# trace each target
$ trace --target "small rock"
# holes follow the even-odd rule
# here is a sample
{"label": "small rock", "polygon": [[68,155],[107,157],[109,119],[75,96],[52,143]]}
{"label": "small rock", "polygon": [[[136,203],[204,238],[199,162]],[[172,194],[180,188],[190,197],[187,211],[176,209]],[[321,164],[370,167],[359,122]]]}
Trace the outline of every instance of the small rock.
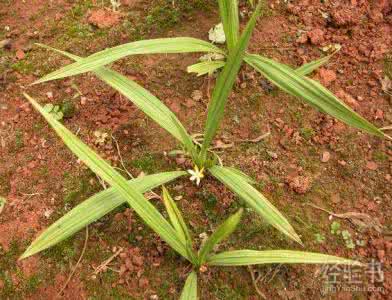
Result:
{"label": "small rock", "polygon": [[49,99],[53,99],[53,92],[50,91],[46,93],[47,98]]}
{"label": "small rock", "polygon": [[297,193],[300,194],[304,194],[310,190],[311,186],[311,181],[309,177],[303,176],[297,176],[293,178],[289,178],[288,183],[291,188]]}
{"label": "small rock", "polygon": [[133,256],[132,260],[133,264],[139,267],[143,266],[144,262],[144,258],[141,256]]}
{"label": "small rock", "polygon": [[335,72],[334,71],[323,68],[322,67],[319,71],[320,80],[323,85],[328,86],[334,81],[335,81],[337,77]]}
{"label": "small rock", "polygon": [[146,278],[141,278],[139,281],[139,287],[142,288],[147,288],[149,285],[149,280]]}
{"label": "small rock", "polygon": [[375,119],[378,120],[382,120],[384,117],[384,112],[380,109],[376,109],[375,114]]}
{"label": "small rock", "polygon": [[118,13],[108,10],[103,9],[99,9],[91,12],[90,16],[88,18],[88,22],[93,25],[97,26],[99,28],[108,28],[112,27],[116,25],[120,22],[120,16]]}
{"label": "small rock", "polygon": [[309,32],[308,31],[308,36],[312,44],[316,45],[320,45],[324,40],[324,31],[318,28],[313,30]]}
{"label": "small rock", "polygon": [[198,101],[200,101],[203,97],[203,95],[201,91],[199,90],[195,90],[193,91],[191,96],[193,100]]}
{"label": "small rock", "polygon": [[81,101],[80,99],[81,105],[84,105],[82,106],[86,105],[87,101],[87,98],[85,97],[81,97]]}
{"label": "small rock", "polygon": [[328,151],[324,151],[322,155],[321,161],[324,163],[325,163],[329,161],[331,156],[329,152]]}
{"label": "small rock", "polygon": [[377,170],[378,166],[377,163],[376,163],[373,161],[368,161],[366,165],[366,168],[373,171],[376,170]]}
{"label": "small rock", "polygon": [[346,166],[347,164],[347,162],[343,160],[339,160],[338,163],[342,166]]}
{"label": "small rock", "polygon": [[267,150],[267,154],[272,158],[275,159],[279,158],[278,157],[277,153],[270,151]]}
{"label": "small rock", "polygon": [[159,300],[159,299],[158,295],[151,295],[150,298],[150,300]]}
{"label": "small rock", "polygon": [[19,60],[21,60],[25,58],[25,54],[23,50],[19,49],[16,51],[16,58]]}

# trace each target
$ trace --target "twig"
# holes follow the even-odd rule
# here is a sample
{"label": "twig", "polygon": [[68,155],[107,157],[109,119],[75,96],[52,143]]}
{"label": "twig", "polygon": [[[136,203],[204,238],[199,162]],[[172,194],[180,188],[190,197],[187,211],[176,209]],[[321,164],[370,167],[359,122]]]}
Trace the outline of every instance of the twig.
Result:
{"label": "twig", "polygon": [[64,285],[56,297],[60,297],[63,292],[67,286],[75,272],[81,261],[84,255],[86,249],[89,236],[88,230],[88,226],[86,226],[86,230],[85,239],[84,245],[80,256],[75,266],[70,274],[67,279]]}
{"label": "twig", "polygon": [[129,177],[133,179],[134,178],[132,174],[129,172],[125,166],[120,150],[119,145],[116,139],[112,134],[111,136],[112,138],[115,142],[117,150],[119,156],[120,162],[125,171],[128,175]]}
{"label": "twig", "polygon": [[102,272],[108,268],[108,264],[120,254],[123,250],[124,249],[120,248],[110,257],[99,265],[98,267],[94,269],[94,271],[93,275],[97,275]]}
{"label": "twig", "polygon": [[254,270],[250,267],[252,266],[248,266],[248,270],[251,276],[252,282],[256,291],[258,295],[264,299],[268,299],[267,298],[259,289],[257,284],[260,279],[261,276],[259,275],[256,279],[255,277]]}
{"label": "twig", "polygon": [[387,130],[392,130],[392,125],[389,126],[387,126],[379,129],[384,131]]}
{"label": "twig", "polygon": [[271,133],[269,130],[268,132],[256,138],[252,139],[241,139],[234,141],[236,142],[244,143],[243,142],[257,143],[269,136]]}
{"label": "twig", "polygon": [[308,205],[312,207],[325,212],[337,218],[349,220],[351,223],[361,228],[374,228],[377,232],[381,233],[383,228],[381,224],[379,223],[378,219],[370,217],[370,216],[364,213],[350,212],[339,214],[334,213],[328,210],[313,204],[314,203],[306,203],[306,205]]}

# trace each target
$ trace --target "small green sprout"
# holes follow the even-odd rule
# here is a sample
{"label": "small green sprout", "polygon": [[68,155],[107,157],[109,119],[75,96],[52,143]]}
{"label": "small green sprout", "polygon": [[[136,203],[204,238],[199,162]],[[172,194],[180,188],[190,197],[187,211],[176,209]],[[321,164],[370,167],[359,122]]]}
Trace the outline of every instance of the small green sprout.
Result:
{"label": "small green sprout", "polygon": [[349,231],[345,230],[344,229],[341,233],[344,241],[345,241],[345,244],[348,249],[354,249],[355,247],[355,245],[352,239],[352,237]]}
{"label": "small green sprout", "polygon": [[6,199],[0,196],[0,214],[1,214],[4,208],[6,203]]}
{"label": "small green sprout", "polygon": [[54,105],[51,103],[47,103],[49,104],[45,104],[45,105],[43,108],[45,111],[49,113],[58,121],[62,120],[64,116],[63,112],[61,110],[59,105]]}
{"label": "small green sprout", "polygon": [[315,239],[317,243],[322,244],[324,243],[326,238],[325,237],[323,234],[317,233],[315,235]]}
{"label": "small green sprout", "polygon": [[340,223],[336,221],[334,221],[331,225],[331,232],[333,235],[337,235],[340,234],[341,230],[340,232],[340,227],[341,227]]}

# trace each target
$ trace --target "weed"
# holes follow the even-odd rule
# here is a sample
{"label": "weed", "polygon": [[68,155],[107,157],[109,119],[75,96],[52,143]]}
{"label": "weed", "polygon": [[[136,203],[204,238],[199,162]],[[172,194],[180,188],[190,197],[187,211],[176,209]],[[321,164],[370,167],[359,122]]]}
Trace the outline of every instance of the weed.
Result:
{"label": "weed", "polygon": [[[294,241],[301,243],[301,239],[286,218],[258,191],[253,186],[254,180],[239,170],[231,167],[224,167],[219,156],[211,146],[224,115],[225,107],[243,62],[248,64],[281,89],[294,96],[301,98],[312,106],[352,126],[380,137],[386,136],[383,132],[354,112],[318,83],[305,76],[326,62],[330,56],[304,65],[296,70],[265,57],[245,52],[262,6],[261,1],[240,36],[237,1],[219,0],[219,9],[226,38],[228,51],[223,50],[207,42],[191,38],[173,38],[139,41],[104,50],[86,58],[82,58],[66,52],[52,49],[76,61],[76,62],[50,74],[39,80],[36,83],[67,77],[90,71],[124,95],[181,143],[182,149],[178,151],[191,159],[194,167],[186,172],[167,172],[127,181],[114,169],[84,144],[46,111],[32,98],[26,94],[24,95],[57,132],[64,142],[83,162],[113,187],[91,197],[76,207],[51,226],[27,249],[22,258],[27,257],[52,246],[70,236],[80,229],[127,202],[144,221],[176,252],[186,259],[194,268],[186,281],[182,299],[195,299],[197,292],[197,272],[204,272],[210,266],[239,266],[253,264],[276,263],[339,263],[350,264],[354,262],[320,254],[281,250],[273,251],[239,250],[214,254],[213,247],[230,235],[240,221],[242,209],[227,219],[196,252],[191,237],[180,213],[167,191],[163,191],[163,199],[169,218],[169,223],[152,204],[143,197],[142,193],[152,188],[189,173],[191,179],[198,185],[207,172],[225,185],[256,213],[263,217],[265,221]],[[223,67],[217,79],[209,107],[204,133],[200,140],[191,136],[177,118],[161,101],[135,82],[104,66],[128,55],[160,53],[183,53],[185,52],[204,52],[221,54],[226,59],[219,62],[207,62],[206,74]],[[169,25],[179,21],[176,11],[162,11],[160,6],[158,16],[164,16]],[[137,166],[148,168],[153,172],[152,160],[137,162]],[[300,131],[304,138],[309,140],[315,132],[306,128]],[[153,12],[152,16],[148,22],[156,22],[160,24]],[[179,1],[179,5],[187,2]]]}

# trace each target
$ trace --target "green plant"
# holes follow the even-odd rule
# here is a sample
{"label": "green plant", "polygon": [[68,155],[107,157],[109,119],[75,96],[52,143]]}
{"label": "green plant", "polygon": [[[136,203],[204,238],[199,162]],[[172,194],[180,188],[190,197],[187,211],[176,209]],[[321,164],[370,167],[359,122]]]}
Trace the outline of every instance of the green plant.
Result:
{"label": "green plant", "polygon": [[[31,97],[25,94],[32,104],[42,115],[57,133],[70,150],[94,172],[106,181],[111,184],[112,188],[99,193],[79,205],[64,217],[62,222],[58,221],[49,227],[26,251],[20,258],[25,258],[58,242],[71,232],[76,222],[87,224],[92,215],[96,216],[103,211],[110,210],[123,199],[133,208],[149,227],[153,230],[179,254],[191,263],[193,268],[186,281],[180,299],[197,299],[197,273],[211,266],[240,266],[260,264],[286,263],[333,264],[362,265],[358,262],[334,256],[308,252],[283,250],[260,251],[254,250],[240,250],[228,251],[215,254],[213,249],[233,232],[239,223],[244,209],[239,209],[235,214],[231,216],[218,227],[200,248],[198,252],[194,250],[194,242],[181,213],[167,190],[163,186],[163,202],[168,215],[169,221],[143,196],[142,192],[156,185],[158,180],[160,184],[184,173],[172,174],[164,180],[162,174],[153,175],[148,178],[138,179],[128,182],[112,167],[54,118],[51,114],[46,111]],[[159,179],[153,183],[152,176]],[[69,221],[63,221],[67,217]]]}
{"label": "green plant", "polygon": [[315,239],[317,243],[322,244],[325,242],[325,236],[323,234],[317,233],[313,236],[315,236]]}
{"label": "green plant", "polygon": [[345,230],[344,229],[341,233],[344,241],[347,248],[352,249],[356,248],[355,247],[355,245],[352,239],[352,237],[349,231]]}
{"label": "green plant", "polygon": [[5,206],[7,201],[6,200],[6,199],[0,196],[0,214],[1,214]]}
{"label": "green plant", "polygon": [[335,235],[339,235],[341,232],[340,227],[341,229],[341,226],[339,222],[336,221],[332,222],[332,223],[330,227],[331,229],[331,234]]}
{"label": "green plant", "polygon": [[[249,64],[280,88],[287,92],[304,100],[314,107],[350,125],[377,136],[386,136],[383,132],[357,114],[317,82],[305,76],[328,61],[331,56],[325,57],[294,70],[289,67],[262,56],[245,52],[261,8],[261,1],[258,5],[241,35],[239,33],[238,4],[236,0],[219,0],[219,10],[226,36],[228,52],[223,50],[207,42],[192,38],[168,38],[138,41],[107,49],[84,58],[59,50],[42,45],[41,46],[55,51],[77,61],[45,76],[34,83],[40,83],[92,71],[97,76],[122,94],[181,143],[185,154],[190,156],[194,164],[194,170],[187,170],[191,175],[191,179],[198,183],[204,177],[206,171],[223,183],[269,223],[290,238],[301,244],[300,238],[287,220],[263,195],[251,185],[255,183],[246,175],[239,170],[223,166],[217,156],[210,148],[224,114],[225,106],[243,61]],[[209,73],[213,71],[215,67],[224,66],[217,79],[209,109],[202,144],[194,140],[177,118],[160,100],[135,82],[104,66],[117,60],[129,55],[160,53],[183,53],[185,52],[205,52],[225,56],[225,60],[204,62],[203,68]],[[60,218],[59,222],[74,222],[73,229],[67,232],[68,236],[94,220],[109,212],[112,207],[108,207],[104,210],[96,211],[93,218],[84,218],[85,222],[74,221],[73,211],[66,215],[66,221]],[[118,194],[118,204],[125,202],[125,197],[120,197],[121,193],[126,193],[116,188],[112,190],[112,195]],[[86,203],[92,206],[96,203],[90,199]],[[169,178],[173,179],[186,173],[184,172]],[[83,214],[86,210],[76,211]],[[122,188],[126,187],[124,181]]]}
{"label": "green plant", "polygon": [[64,118],[68,118],[73,116],[75,112],[75,107],[73,103],[69,101],[65,101],[60,105],[54,105],[50,103],[45,104],[44,109],[49,113],[57,120],[61,120]]}
{"label": "green plant", "polygon": [[[74,60],[80,65],[77,69],[91,68],[96,75],[114,88],[119,91],[156,122],[170,133],[183,145],[185,153],[191,157],[194,163],[194,170],[187,170],[191,175],[191,179],[198,183],[203,178],[206,171],[230,188],[269,223],[290,238],[301,244],[300,238],[287,220],[266,198],[251,185],[253,181],[239,170],[217,164],[217,157],[208,149],[215,135],[224,112],[224,107],[241,65],[241,59],[245,52],[252,31],[256,23],[256,19],[260,10],[260,6],[253,15],[235,47],[234,52],[229,56],[222,74],[219,78],[214,93],[207,120],[203,143],[201,145],[191,137],[177,118],[161,101],[135,82],[102,65],[123,57],[125,53],[132,54],[155,53],[163,52],[168,53],[191,52],[213,52],[224,55],[224,51],[207,42],[191,38],[177,38],[140,41],[120,46],[116,50],[111,50],[107,53],[97,53],[92,61],[87,66],[83,63],[91,58],[83,58],[58,50],[54,50]],[[37,82],[64,77],[63,69],[46,76]],[[73,75],[76,69],[65,67],[66,76]]]}

